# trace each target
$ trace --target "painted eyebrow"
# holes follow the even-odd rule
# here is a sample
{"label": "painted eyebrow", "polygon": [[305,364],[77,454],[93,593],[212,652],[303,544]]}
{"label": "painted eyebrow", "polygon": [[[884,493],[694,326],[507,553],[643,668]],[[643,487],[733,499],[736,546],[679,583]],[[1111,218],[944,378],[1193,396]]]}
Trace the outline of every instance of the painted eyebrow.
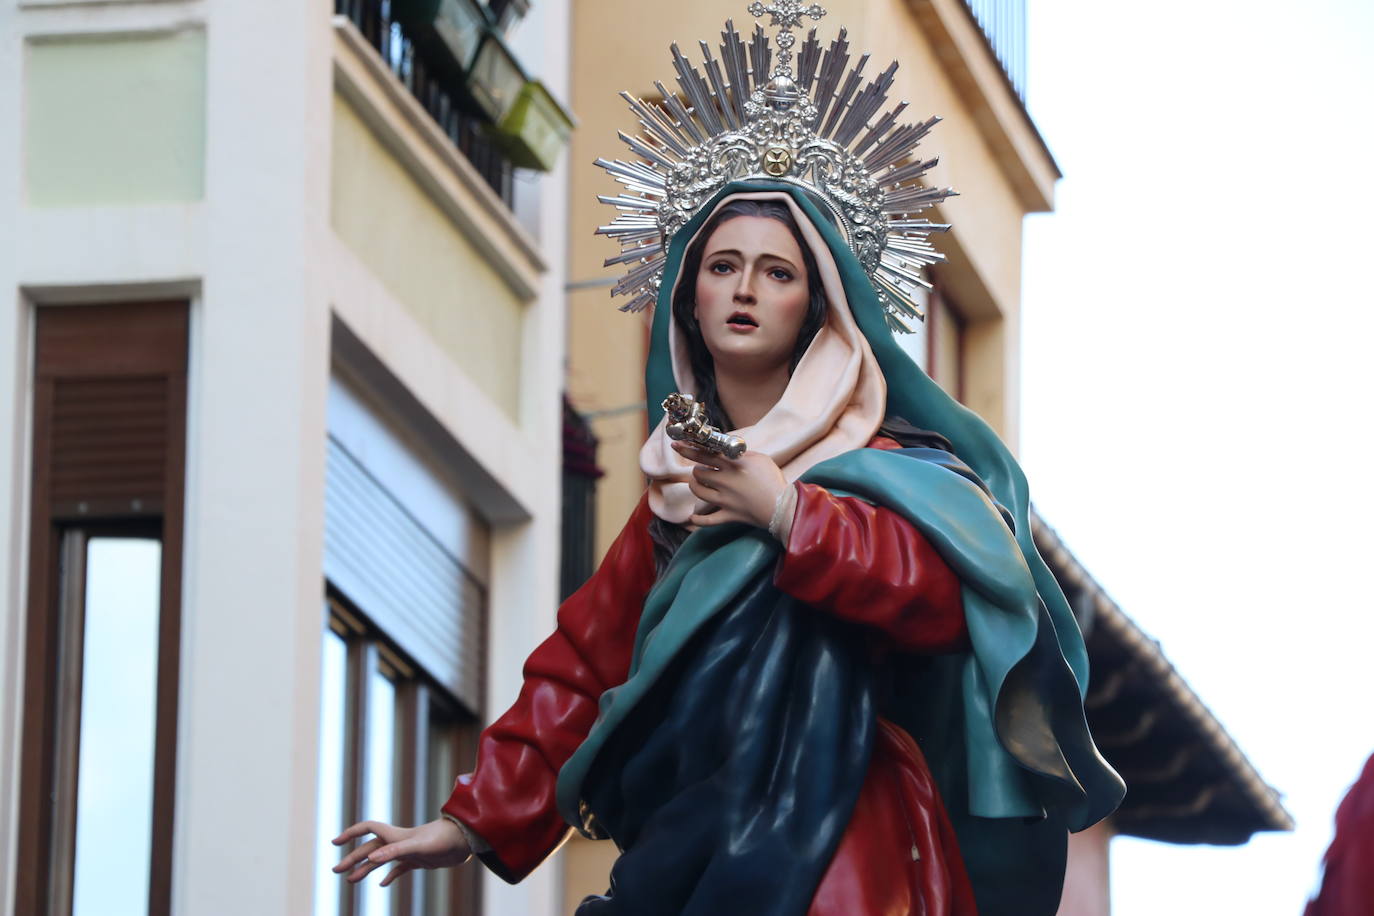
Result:
{"label": "painted eyebrow", "polygon": [[[723,255],[732,255],[744,261],[744,256],[739,250],[733,249],[715,250],[706,256],[705,261]],[[778,261],[795,271],[798,269],[791,261],[779,255],[771,254],[765,254],[760,257],[760,260],[770,259]]]}

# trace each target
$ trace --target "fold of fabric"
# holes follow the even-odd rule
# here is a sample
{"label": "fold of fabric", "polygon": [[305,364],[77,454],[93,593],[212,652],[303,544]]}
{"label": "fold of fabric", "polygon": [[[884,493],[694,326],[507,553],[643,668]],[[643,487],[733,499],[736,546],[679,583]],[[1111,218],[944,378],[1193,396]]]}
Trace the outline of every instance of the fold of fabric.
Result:
{"label": "fold of fabric", "polygon": [[577,916],[716,916],[723,913],[748,913],[752,916],[802,916],[834,855],[864,783],[875,735],[874,668],[870,664],[866,631],[828,615],[798,612],[798,603],[774,587],[767,565],[758,567],[731,601],[689,638],[627,716],[608,734],[581,792],[598,823],[624,849],[611,874],[612,893],[583,902]]}
{"label": "fold of fabric", "polygon": [[[1062,880],[1065,828],[1082,829],[1112,810],[1123,792],[1119,780],[1096,752],[1086,726],[1074,676],[1017,541],[988,490],[973,472],[947,453],[932,449],[868,450],[849,452],[816,466],[801,477],[841,495],[859,496],[900,513],[931,542],[960,577],[971,651],[932,659],[897,656],[893,663],[905,687],[917,690],[889,714],[921,743],[947,803],[982,913],[1052,913]],[[763,532],[745,525],[724,525],[692,533],[645,602],[628,681],[602,695],[597,724],[559,774],[558,804],[568,821],[593,831],[597,803],[607,806],[612,836],[624,811],[639,805],[648,810],[663,802],[634,801],[627,785],[618,781],[620,795],[586,791],[591,773],[619,773],[626,734],[635,736],[629,746],[642,747],[644,726],[626,728],[641,708],[665,712],[654,700],[668,690],[679,704],[691,699],[675,692],[694,669],[681,667],[683,658],[711,655],[709,634],[720,618],[730,619],[770,577],[779,546]],[[795,771],[799,760],[853,776],[853,765],[838,768],[821,724],[811,721],[821,736],[818,747],[778,747],[769,772]],[[752,716],[749,692],[742,692],[714,716]],[[821,614],[774,591],[794,615],[816,618]],[[829,709],[812,698],[824,691],[796,692],[804,708]],[[669,783],[682,774],[670,766],[656,771]],[[697,709],[694,721],[709,723],[712,709]],[[845,791],[836,791],[834,805],[853,804]],[[706,834],[728,846],[729,833]],[[862,737],[864,729],[847,719],[844,723]],[[842,829],[849,811],[833,820]]]}
{"label": "fold of fabric", "polygon": [[[839,230],[821,212],[803,189],[786,183],[754,179],[730,183],[717,194],[716,202],[736,194],[772,191],[788,194],[831,257],[844,290],[849,312],[876,360],[886,384],[886,415],[900,417],[918,427],[942,434],[952,445],[954,451],[988,487],[997,502],[1011,514],[1019,547],[1045,605],[1063,655],[1077,680],[1080,697],[1086,696],[1088,681],[1087,655],[1068,603],[1034,545],[1029,520],[1030,501],[1026,480],[1017,461],[985,421],[956,401],[925,374],[895,342],[871,282]],[[671,315],[670,292],[677,281],[687,243],[715,210],[715,202],[707,205],[675,235],[670,245],[662,281],[663,291],[655,310],[645,374],[647,412],[651,426],[657,426],[662,416],[661,401],[677,389],[671,354]]]}

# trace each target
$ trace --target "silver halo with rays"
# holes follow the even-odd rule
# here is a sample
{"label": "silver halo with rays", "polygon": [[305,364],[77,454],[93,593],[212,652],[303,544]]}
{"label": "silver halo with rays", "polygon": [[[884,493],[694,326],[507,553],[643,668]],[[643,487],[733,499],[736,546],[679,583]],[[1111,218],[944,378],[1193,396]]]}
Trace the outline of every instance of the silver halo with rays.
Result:
{"label": "silver halo with rays", "polygon": [[668,245],[677,231],[723,186],[738,179],[763,178],[793,183],[810,191],[829,210],[873,283],[891,329],[910,333],[909,319],[925,319],[915,300],[918,288],[930,289],[921,269],[945,258],[930,245],[929,234],[950,228],[917,215],[957,192],[921,185],[921,179],[939,160],[911,158],[913,151],[940,118],[898,126],[906,101],[881,114],[898,65],[895,61],[861,90],[869,54],[863,54],[853,68],[845,29],[823,51],[813,28],[794,56],[795,29],[805,17],[820,19],[826,10],[794,0],[754,1],[747,10],[757,18],[768,14],[779,33],[771,41],[759,23],[747,45],[730,20],[726,22],[717,60],[706,42],[700,42],[705,77],[673,43],[671,49],[680,95],[655,82],[662,102],[646,101],[621,92],[645,131],[640,136],[618,135],[642,161],[597,159],[597,163],[626,188],[622,194],[598,198],[619,211],[614,221],[596,231],[621,243],[621,254],[605,260],[605,266],[630,265],[612,289],[612,296],[629,296],[621,311],[641,312],[657,299]]}

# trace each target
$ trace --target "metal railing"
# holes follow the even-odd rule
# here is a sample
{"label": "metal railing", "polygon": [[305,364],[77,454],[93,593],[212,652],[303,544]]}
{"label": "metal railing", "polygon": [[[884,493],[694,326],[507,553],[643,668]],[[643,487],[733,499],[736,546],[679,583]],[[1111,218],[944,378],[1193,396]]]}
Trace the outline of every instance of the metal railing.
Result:
{"label": "metal railing", "polygon": [[1024,103],[1026,82],[1027,7],[1026,0],[964,0],[967,6],[982,29],[1018,96]]}
{"label": "metal railing", "polygon": [[460,110],[456,99],[443,82],[431,75],[422,54],[391,16],[391,0],[336,0],[336,13],[348,17],[427,112],[508,206],[513,202],[513,169],[507,157],[483,134],[483,121]]}

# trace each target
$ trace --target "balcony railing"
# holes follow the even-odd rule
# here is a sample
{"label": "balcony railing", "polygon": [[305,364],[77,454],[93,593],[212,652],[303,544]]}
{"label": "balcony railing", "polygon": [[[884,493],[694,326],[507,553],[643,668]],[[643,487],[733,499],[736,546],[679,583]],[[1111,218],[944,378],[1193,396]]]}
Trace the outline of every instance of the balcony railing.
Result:
{"label": "balcony railing", "polygon": [[964,0],[967,6],[980,26],[1018,96],[1024,103],[1026,79],[1026,0]]}
{"label": "balcony railing", "polygon": [[336,0],[336,13],[348,17],[417,100],[507,205],[511,205],[513,194],[513,169],[508,159],[484,134],[482,120],[461,110],[452,93],[441,81],[430,74],[424,56],[391,17],[391,0]]}

